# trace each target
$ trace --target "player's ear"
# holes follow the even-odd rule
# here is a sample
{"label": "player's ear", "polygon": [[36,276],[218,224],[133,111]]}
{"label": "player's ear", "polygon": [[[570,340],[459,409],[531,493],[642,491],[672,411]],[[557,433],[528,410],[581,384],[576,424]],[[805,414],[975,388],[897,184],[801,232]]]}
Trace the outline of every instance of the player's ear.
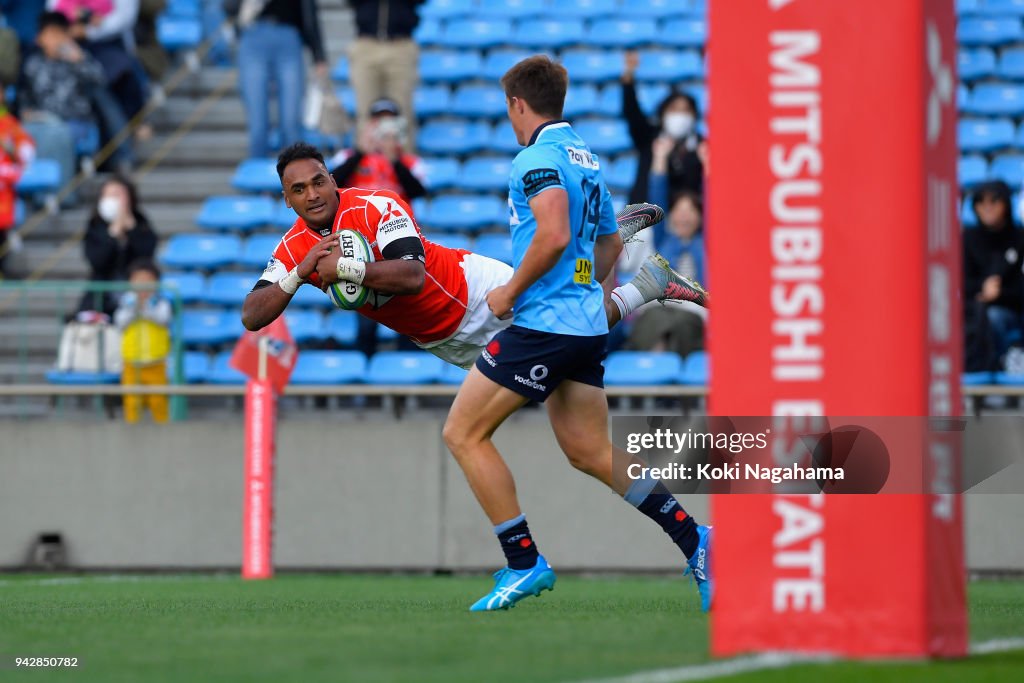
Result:
{"label": "player's ear", "polygon": [[284,199],[286,207],[290,209],[292,209],[293,208],[288,197],[288,193],[283,190],[282,191],[282,195]]}

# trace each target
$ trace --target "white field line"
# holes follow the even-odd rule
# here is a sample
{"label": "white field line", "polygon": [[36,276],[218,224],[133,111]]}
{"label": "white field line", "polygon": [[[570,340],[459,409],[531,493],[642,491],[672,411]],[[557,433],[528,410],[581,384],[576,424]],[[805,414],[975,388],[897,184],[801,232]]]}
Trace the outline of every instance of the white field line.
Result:
{"label": "white field line", "polygon": [[115,574],[113,575],[56,577],[25,579],[0,579],[0,587],[77,585],[95,583],[136,583],[159,582],[172,582],[192,580],[223,580],[237,578],[237,575],[229,574],[187,574],[153,575]]}

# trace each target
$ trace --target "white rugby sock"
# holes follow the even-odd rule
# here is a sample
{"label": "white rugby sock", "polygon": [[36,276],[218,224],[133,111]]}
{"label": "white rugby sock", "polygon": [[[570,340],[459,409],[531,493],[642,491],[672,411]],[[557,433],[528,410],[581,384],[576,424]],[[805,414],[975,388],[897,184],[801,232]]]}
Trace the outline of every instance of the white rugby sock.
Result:
{"label": "white rugby sock", "polygon": [[631,282],[615,288],[611,293],[611,299],[616,305],[620,312],[621,319],[624,319],[640,306],[647,302],[639,289]]}

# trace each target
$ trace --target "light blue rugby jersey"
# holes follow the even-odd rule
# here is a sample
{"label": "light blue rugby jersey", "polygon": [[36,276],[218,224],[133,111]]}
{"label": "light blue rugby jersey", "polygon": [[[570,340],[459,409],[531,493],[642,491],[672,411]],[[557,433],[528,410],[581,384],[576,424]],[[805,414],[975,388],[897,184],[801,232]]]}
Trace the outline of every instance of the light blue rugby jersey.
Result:
{"label": "light blue rugby jersey", "polygon": [[571,239],[557,264],[515,300],[513,324],[534,330],[575,336],[594,336],[607,333],[608,329],[601,285],[594,279],[594,248],[596,237],[617,231],[611,196],[602,176],[598,159],[566,121],[553,121],[544,124],[535,132],[529,145],[516,156],[511,168],[509,199],[514,268],[518,269],[535,234],[536,222],[528,203],[530,199],[551,188],[563,188],[568,196]]}

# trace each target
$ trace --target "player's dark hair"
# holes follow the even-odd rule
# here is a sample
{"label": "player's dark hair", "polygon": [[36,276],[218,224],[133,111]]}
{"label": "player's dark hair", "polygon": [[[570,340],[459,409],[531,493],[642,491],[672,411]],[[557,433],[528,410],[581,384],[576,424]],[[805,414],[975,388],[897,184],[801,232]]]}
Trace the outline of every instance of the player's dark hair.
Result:
{"label": "player's dark hair", "polygon": [[70,30],[71,23],[67,16],[61,12],[55,11],[46,11],[39,14],[38,29],[39,32],[50,27],[55,27],[66,31]]}
{"label": "player's dark hair", "polygon": [[314,146],[304,142],[297,142],[287,148],[279,155],[276,168],[280,179],[283,181],[283,175],[286,168],[289,164],[295,161],[305,159],[311,159],[317,161],[326,168],[326,165],[322,153]]}
{"label": "player's dark hair", "polygon": [[535,55],[519,62],[506,72],[502,78],[501,83],[507,98],[515,97],[524,100],[536,114],[554,119],[561,118],[569,79],[566,69],[560,64],[553,62],[547,55]]}
{"label": "player's dark hair", "polygon": [[128,277],[130,277],[137,272],[143,271],[148,272],[153,275],[156,280],[160,280],[161,273],[157,265],[153,260],[146,258],[142,258],[132,261],[128,267]]}
{"label": "player's dark hair", "polygon": [[700,111],[696,99],[688,93],[673,89],[665,97],[658,106],[657,113],[658,124],[659,128],[663,125],[666,111],[675,101],[681,99],[687,102],[694,114],[694,119],[700,119]]}
{"label": "player's dark hair", "polygon": [[130,212],[137,220],[143,216],[139,208],[139,204],[137,188],[129,178],[120,174],[114,174],[107,179],[103,184],[93,208],[92,217],[93,220],[103,220],[99,215],[99,198],[102,194],[102,189],[110,184],[118,184],[124,187],[128,195]]}

